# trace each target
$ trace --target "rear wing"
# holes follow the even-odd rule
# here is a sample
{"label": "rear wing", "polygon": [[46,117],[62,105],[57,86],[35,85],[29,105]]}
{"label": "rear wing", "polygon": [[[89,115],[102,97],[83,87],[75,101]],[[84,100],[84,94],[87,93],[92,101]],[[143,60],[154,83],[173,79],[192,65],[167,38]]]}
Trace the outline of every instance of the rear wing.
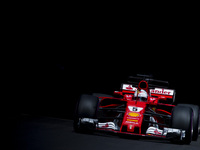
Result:
{"label": "rear wing", "polygon": [[[175,90],[171,89],[161,88],[149,88],[149,95],[150,97],[154,97],[158,98],[160,97],[168,99],[171,101],[175,102]],[[132,84],[124,84],[124,82],[121,86],[121,89],[123,93],[130,93],[134,94],[135,92],[138,88],[133,86]]]}
{"label": "rear wing", "polygon": [[142,80],[145,80],[147,82],[150,89],[153,88],[157,88],[155,87],[160,88],[169,88],[169,82],[167,81],[153,79],[152,76],[147,75],[143,75],[137,74],[137,76],[129,76],[127,82],[137,87],[138,83]]}

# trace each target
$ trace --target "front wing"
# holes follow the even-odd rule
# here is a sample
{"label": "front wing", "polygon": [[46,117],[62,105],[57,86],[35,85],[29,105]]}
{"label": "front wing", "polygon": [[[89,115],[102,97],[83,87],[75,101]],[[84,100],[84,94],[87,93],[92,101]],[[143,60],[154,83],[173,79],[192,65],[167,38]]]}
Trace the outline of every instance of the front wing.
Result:
{"label": "front wing", "polygon": [[181,140],[185,138],[185,130],[178,129],[172,128],[163,128],[163,130],[157,128],[152,126],[147,128],[146,133],[147,134],[139,134],[128,132],[121,132],[119,127],[113,122],[103,122],[105,123],[98,122],[98,119],[85,118],[81,118],[83,119],[80,119],[81,124],[88,125],[89,123],[91,127],[91,123],[92,125],[97,130],[110,131],[116,133],[125,134],[141,136],[147,136],[163,138],[170,139],[176,139]]}

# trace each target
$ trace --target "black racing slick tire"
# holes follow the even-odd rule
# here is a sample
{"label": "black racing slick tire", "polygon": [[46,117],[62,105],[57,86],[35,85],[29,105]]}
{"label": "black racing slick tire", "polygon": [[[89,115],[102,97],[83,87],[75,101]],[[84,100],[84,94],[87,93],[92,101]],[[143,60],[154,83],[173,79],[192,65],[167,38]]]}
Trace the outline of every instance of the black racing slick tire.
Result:
{"label": "black racing slick tire", "polygon": [[76,132],[80,132],[92,129],[92,128],[96,128],[94,126],[94,124],[89,124],[83,125],[80,120],[80,119],[85,118],[96,119],[97,117],[97,113],[99,104],[99,100],[98,97],[90,95],[89,95],[83,94],[85,95],[81,95],[80,98],[77,103],[74,118],[74,129]]}
{"label": "black racing slick tire", "polygon": [[198,139],[199,133],[200,123],[199,112],[200,114],[199,106],[191,104],[178,104],[178,106],[182,106],[189,107],[193,110],[193,134],[192,139],[193,141],[197,141]]}
{"label": "black racing slick tire", "polygon": [[[191,108],[189,107],[181,106],[177,106],[173,108],[172,112],[171,123],[171,127],[173,128],[185,130],[185,137],[180,141],[178,142],[181,142],[183,144],[190,144],[192,140],[193,123],[193,112]],[[172,139],[173,142],[177,142],[176,141]]]}

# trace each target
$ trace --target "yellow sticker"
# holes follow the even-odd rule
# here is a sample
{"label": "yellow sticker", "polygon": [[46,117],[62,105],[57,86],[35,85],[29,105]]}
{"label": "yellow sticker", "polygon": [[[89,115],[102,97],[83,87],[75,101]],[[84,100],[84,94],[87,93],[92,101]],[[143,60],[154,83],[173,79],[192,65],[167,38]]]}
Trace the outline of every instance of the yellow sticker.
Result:
{"label": "yellow sticker", "polygon": [[130,112],[128,115],[132,117],[139,117],[139,114],[137,113]]}
{"label": "yellow sticker", "polygon": [[138,120],[128,119],[127,120],[127,121],[134,122],[138,122]]}

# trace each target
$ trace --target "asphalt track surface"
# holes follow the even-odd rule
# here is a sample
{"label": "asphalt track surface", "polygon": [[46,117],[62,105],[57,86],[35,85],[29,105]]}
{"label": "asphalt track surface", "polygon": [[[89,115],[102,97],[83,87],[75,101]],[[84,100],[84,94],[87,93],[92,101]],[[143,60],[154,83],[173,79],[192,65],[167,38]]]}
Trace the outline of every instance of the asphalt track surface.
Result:
{"label": "asphalt track surface", "polygon": [[91,149],[96,150],[132,150],[130,149],[144,150],[199,150],[200,146],[200,137],[197,142],[193,142],[189,145],[183,145],[173,144],[168,141],[164,140],[155,139],[147,138],[135,139],[131,137],[127,138],[122,138],[117,135],[110,134],[104,133],[85,134],[77,133],[73,131],[73,121],[68,119],[64,119],[48,117],[40,116],[21,115],[16,117],[10,117],[8,122],[9,124],[9,136],[8,140],[10,148],[8,149],[19,150],[87,150]]}

